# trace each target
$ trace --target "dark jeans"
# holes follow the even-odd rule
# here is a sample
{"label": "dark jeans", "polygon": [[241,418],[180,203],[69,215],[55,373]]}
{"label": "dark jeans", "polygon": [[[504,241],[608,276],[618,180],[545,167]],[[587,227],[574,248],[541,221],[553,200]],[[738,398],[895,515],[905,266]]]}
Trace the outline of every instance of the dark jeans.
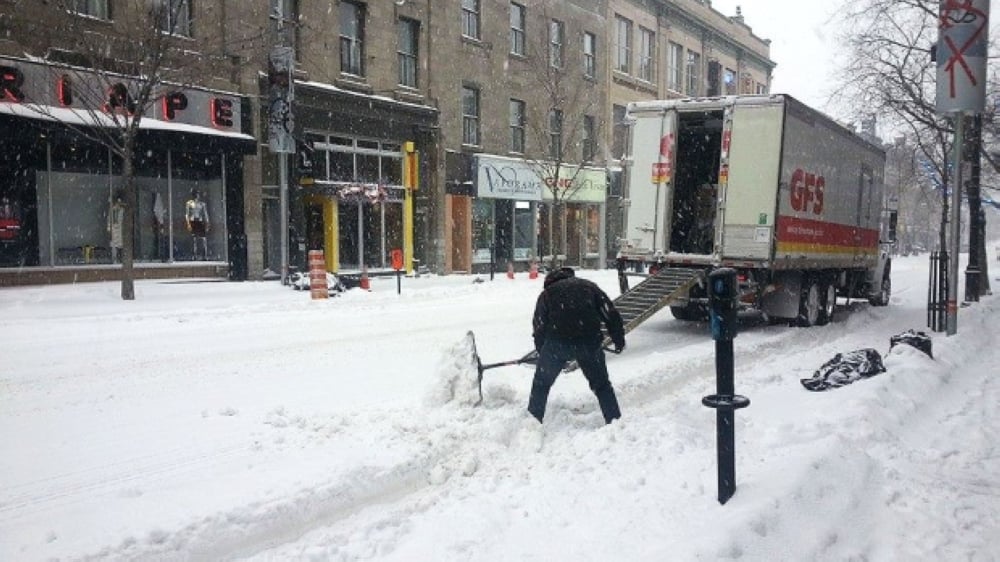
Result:
{"label": "dark jeans", "polygon": [[621,417],[620,411],[616,396],[608,375],[604,354],[599,344],[577,344],[549,339],[544,344],[539,354],[529,400],[528,411],[541,422],[544,416],[549,392],[551,387],[568,361],[575,360],[581,369],[597,399],[606,423]]}

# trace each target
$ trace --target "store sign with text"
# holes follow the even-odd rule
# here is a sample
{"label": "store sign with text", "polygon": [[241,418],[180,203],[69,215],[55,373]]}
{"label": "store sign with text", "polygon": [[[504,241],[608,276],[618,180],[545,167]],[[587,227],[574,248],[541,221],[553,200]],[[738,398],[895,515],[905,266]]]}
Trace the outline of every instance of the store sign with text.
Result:
{"label": "store sign with text", "polygon": [[486,155],[477,155],[477,197],[531,201],[553,200],[555,191],[559,193],[560,199],[575,202],[589,202],[602,203],[606,200],[607,184],[606,170],[594,168],[586,168],[579,170],[577,166],[561,165],[558,179],[548,176],[555,167],[550,164],[540,164],[518,159]]}
{"label": "store sign with text", "polygon": [[[39,117],[55,117],[68,110],[82,117],[92,114],[107,114],[134,115],[138,110],[135,96],[142,83],[126,76],[104,75],[92,71],[0,57],[0,104],[21,104],[38,112]],[[238,96],[165,84],[157,87],[152,96],[153,103],[144,110],[143,117],[181,124],[193,125],[235,132],[241,131],[241,108]]]}

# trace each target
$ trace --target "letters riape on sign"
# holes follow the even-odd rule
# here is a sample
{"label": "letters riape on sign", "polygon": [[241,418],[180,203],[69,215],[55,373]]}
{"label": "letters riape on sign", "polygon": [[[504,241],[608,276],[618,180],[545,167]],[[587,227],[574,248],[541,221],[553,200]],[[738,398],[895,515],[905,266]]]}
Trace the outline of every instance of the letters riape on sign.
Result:
{"label": "letters riape on sign", "polygon": [[[137,82],[126,77],[109,83],[105,78],[89,71],[63,71],[54,66],[19,60],[0,58],[0,103],[14,103],[38,106],[39,116],[48,114],[47,108],[60,108],[82,112],[93,111],[132,116],[138,109],[131,93]],[[241,120],[240,109],[235,97],[196,89],[184,89],[178,86],[165,85],[153,95],[158,99],[143,117],[185,124],[237,131]]]}

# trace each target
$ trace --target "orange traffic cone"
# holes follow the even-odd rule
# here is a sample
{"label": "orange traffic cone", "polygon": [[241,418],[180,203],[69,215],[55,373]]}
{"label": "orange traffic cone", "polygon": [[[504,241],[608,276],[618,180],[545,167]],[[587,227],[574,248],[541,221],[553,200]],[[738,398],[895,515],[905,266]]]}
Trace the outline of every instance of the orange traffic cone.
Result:
{"label": "orange traffic cone", "polygon": [[512,262],[508,262],[507,277],[509,279],[514,279],[514,271]]}
{"label": "orange traffic cone", "polygon": [[361,275],[359,283],[360,288],[366,290],[370,290],[370,286],[369,279],[367,272],[367,267],[363,266]]}
{"label": "orange traffic cone", "polygon": [[536,261],[532,261],[530,266],[529,273],[529,279],[538,279],[538,266]]}

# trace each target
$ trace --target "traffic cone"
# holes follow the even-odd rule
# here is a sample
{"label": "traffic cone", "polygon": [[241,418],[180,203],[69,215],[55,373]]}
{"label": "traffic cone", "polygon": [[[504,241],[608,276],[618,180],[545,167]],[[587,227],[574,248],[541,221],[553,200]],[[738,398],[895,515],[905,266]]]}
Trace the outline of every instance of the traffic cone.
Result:
{"label": "traffic cone", "polygon": [[530,265],[529,274],[529,279],[533,280],[538,278],[538,266],[536,261],[532,261]]}
{"label": "traffic cone", "polygon": [[360,288],[366,290],[370,290],[370,286],[369,279],[367,272],[367,267],[363,266],[361,275],[359,283]]}
{"label": "traffic cone", "polygon": [[514,279],[514,270],[512,262],[508,262],[507,277],[509,279]]}

